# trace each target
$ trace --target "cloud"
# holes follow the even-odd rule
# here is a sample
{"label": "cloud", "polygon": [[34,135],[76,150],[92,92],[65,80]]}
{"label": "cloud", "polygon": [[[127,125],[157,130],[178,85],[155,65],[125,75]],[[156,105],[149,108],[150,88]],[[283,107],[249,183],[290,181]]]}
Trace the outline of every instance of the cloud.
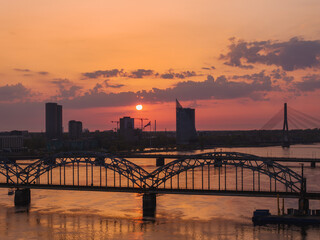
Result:
{"label": "cloud", "polygon": [[[182,100],[194,100],[217,99],[225,99],[246,98],[250,98],[254,100],[262,100],[264,99],[264,94],[261,93],[271,91],[274,89],[270,79],[266,77],[264,78],[258,78],[250,83],[243,81],[230,81],[224,76],[219,76],[216,80],[210,75],[208,75],[207,79],[201,82],[189,81],[181,82],[177,83],[174,87],[165,89],[160,89],[154,88],[150,91],[144,91],[138,92],[138,95],[146,101],[153,102],[159,102],[174,101],[175,98],[178,98]],[[258,99],[257,96],[261,97]]]}
{"label": "cloud", "polygon": [[154,75],[154,71],[149,69],[148,70],[144,69],[137,69],[137,70],[130,72],[132,73],[128,76],[131,78],[142,78],[146,76],[149,76]]}
{"label": "cloud", "polygon": [[311,75],[303,76],[302,81],[295,83],[294,86],[299,90],[305,92],[312,92],[318,89],[320,89],[320,75],[315,74]]}
{"label": "cloud", "polygon": [[138,99],[137,93],[131,92],[110,93],[106,93],[102,91],[99,91],[99,86],[95,85],[95,90],[90,90],[83,95],[82,96],[78,96],[72,99],[62,101],[62,104],[70,108],[75,108],[79,109],[83,108],[104,107],[126,106],[135,103]]}
{"label": "cloud", "polygon": [[287,84],[292,82],[294,79],[294,77],[292,76],[288,76],[286,72],[284,71],[279,70],[281,69],[276,69],[272,71],[270,75],[273,79],[278,80],[282,80],[287,83]]}
{"label": "cloud", "polygon": [[122,84],[111,84],[110,85],[109,80],[106,80],[102,83],[104,83],[105,87],[110,88],[120,88],[126,85]]}
{"label": "cloud", "polygon": [[[117,77],[130,78],[135,78],[133,79],[148,77],[152,77],[156,78],[159,77],[163,79],[175,79],[173,78],[184,79],[190,77],[199,76],[195,71],[191,71],[173,72],[173,70],[170,70],[166,73],[161,74],[151,69],[137,69],[130,72],[127,72],[123,70],[125,69],[118,70],[120,69],[114,69],[110,70],[103,70],[105,71],[98,70],[98,71],[82,73],[82,75],[86,78],[94,79],[102,77],[107,78]],[[111,87],[113,86],[109,86],[107,87]]]}
{"label": "cloud", "polygon": [[48,75],[50,73],[45,71],[39,71],[41,72],[36,72],[40,75]]}
{"label": "cloud", "polygon": [[20,83],[16,83],[18,84],[0,86],[0,101],[3,102],[21,101],[25,100],[33,95],[30,89],[26,88],[25,86]]}
{"label": "cloud", "polygon": [[164,79],[173,79],[175,77],[173,73],[164,73],[166,74],[161,74],[160,77]]}
{"label": "cloud", "polygon": [[32,70],[28,69],[23,69],[15,68],[12,70],[20,72],[29,72]]}
{"label": "cloud", "polygon": [[209,67],[202,67],[203,70],[213,70],[217,69],[213,66]]}
{"label": "cloud", "polygon": [[142,99],[146,103],[152,103],[169,102],[173,101],[177,98],[183,101],[191,101],[211,99],[226,99],[249,98],[255,101],[267,100],[266,95],[269,91],[278,90],[276,86],[272,86],[270,76],[266,76],[263,72],[252,76],[248,74],[248,79],[235,81],[232,79],[228,79],[224,76],[219,76],[216,80],[210,75],[208,75],[206,80],[198,82],[194,81],[186,81],[178,83],[172,87],[164,89],[153,88],[152,90],[144,90],[133,92],[107,93],[103,91],[103,84],[97,84],[94,88],[89,90],[82,95],[79,95],[71,99],[64,99],[63,104],[71,108],[111,107],[118,106],[125,106],[133,104]]}
{"label": "cloud", "polygon": [[33,76],[32,73],[36,73],[40,75],[48,75],[49,73],[45,71],[41,71],[35,72],[29,69],[25,69],[15,68],[13,70],[18,72],[25,73],[23,76],[30,77],[28,76]]}
{"label": "cloud", "polygon": [[56,86],[57,86],[58,90],[58,91],[57,95],[53,97],[54,100],[69,99],[74,97],[80,92],[78,91],[82,89],[83,88],[77,85],[76,85],[69,80],[67,79],[61,79],[57,78],[59,79],[54,79],[51,81],[50,82]]}
{"label": "cloud", "polygon": [[82,73],[83,76],[87,78],[95,78],[104,77],[108,78],[112,77],[116,77],[125,75],[123,69],[113,69],[111,70],[98,70],[98,71]]}
{"label": "cloud", "polygon": [[175,73],[171,71],[169,73],[161,74],[160,77],[164,79],[172,79],[176,78],[183,79],[190,77],[198,76],[196,72],[194,71],[184,71],[179,73]]}
{"label": "cloud", "polygon": [[253,68],[253,64],[259,63],[269,65],[275,65],[280,67],[286,71],[292,71],[297,69],[316,68],[320,67],[320,40],[309,41],[295,37],[286,42],[268,41],[260,41],[248,42],[240,40],[238,41],[231,39],[232,43],[229,47],[229,52],[226,54],[220,54],[220,60],[226,60],[225,64],[231,66],[250,69]]}

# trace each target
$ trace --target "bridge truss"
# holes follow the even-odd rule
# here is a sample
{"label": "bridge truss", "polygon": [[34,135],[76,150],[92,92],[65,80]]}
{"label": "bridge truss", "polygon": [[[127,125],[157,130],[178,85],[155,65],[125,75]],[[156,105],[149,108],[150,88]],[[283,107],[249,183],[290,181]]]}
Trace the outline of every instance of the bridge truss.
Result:
{"label": "bridge truss", "polygon": [[[269,191],[277,191],[277,183],[281,183],[284,187],[286,192],[299,192],[304,191],[303,186],[304,181],[301,176],[287,167],[275,162],[269,160],[265,160],[257,156],[253,155],[234,152],[214,152],[190,156],[175,160],[157,169],[150,174],[153,181],[152,186],[153,188],[166,187],[166,182],[173,179],[176,175],[177,179],[181,173],[185,173],[186,181],[188,177],[187,173],[189,170],[192,179],[191,183],[194,184],[194,172],[196,168],[200,169],[201,179],[201,189],[204,189],[204,183],[206,182],[206,187],[209,191],[212,182],[212,178],[210,175],[212,168],[218,169],[218,190],[222,189],[227,190],[227,167],[234,167],[235,172],[232,177],[234,178],[234,186],[236,191],[240,190],[244,191],[244,178],[249,176],[244,176],[243,170],[246,169],[251,170],[252,174],[252,190],[261,191],[261,175],[267,176],[269,180]],[[224,180],[224,186],[221,186],[221,171],[224,170],[223,176]],[[204,180],[204,175],[206,175],[207,181]]]}
{"label": "bridge truss", "polygon": [[265,191],[274,193],[278,191],[298,194],[305,192],[305,181],[302,176],[285,166],[273,161],[264,159],[254,155],[232,152],[217,152],[186,156],[170,162],[150,172],[128,160],[107,153],[93,152],[67,152],[52,155],[38,160],[30,164],[19,164],[4,158],[0,158],[0,184],[3,188],[7,186],[16,187],[36,187],[49,188],[53,186],[57,189],[65,189],[69,187],[101,190],[116,189],[120,191],[139,192],[173,190],[177,192],[182,191],[213,192],[230,190],[238,192],[250,191],[255,192]]}

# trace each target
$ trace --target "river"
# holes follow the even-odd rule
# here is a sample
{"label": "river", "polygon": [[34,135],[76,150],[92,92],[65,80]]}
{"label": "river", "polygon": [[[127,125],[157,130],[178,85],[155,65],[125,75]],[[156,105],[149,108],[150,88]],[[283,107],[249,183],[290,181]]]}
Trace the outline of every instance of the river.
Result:
{"label": "river", "polygon": [[[43,190],[31,190],[32,194],[31,204],[30,208],[20,208],[14,207],[13,196],[7,195],[7,189],[0,189],[0,239],[10,240],[17,239],[161,239],[235,239],[239,240],[270,239],[320,239],[320,227],[314,226],[305,227],[278,225],[254,226],[251,221],[252,214],[255,209],[270,209],[272,213],[276,213],[276,199],[270,198],[228,197],[216,196],[157,195],[157,205],[156,218],[145,221],[142,217],[142,204],[141,195],[129,193],[88,192]],[[244,148],[219,148],[214,151],[235,151],[263,156],[276,157],[301,157],[320,158],[320,144],[312,145],[296,145],[286,150],[279,147]],[[305,163],[305,174],[307,178],[308,190],[320,191],[319,181],[320,177],[320,165],[313,169]],[[135,162],[149,171],[155,168],[153,162],[143,159]],[[297,199],[285,199],[285,208],[297,208]],[[310,209],[320,209],[320,201],[310,201]],[[300,165],[290,163],[290,167],[299,173]],[[196,151],[192,153],[201,153],[201,151]],[[204,150],[208,152],[214,150]]]}

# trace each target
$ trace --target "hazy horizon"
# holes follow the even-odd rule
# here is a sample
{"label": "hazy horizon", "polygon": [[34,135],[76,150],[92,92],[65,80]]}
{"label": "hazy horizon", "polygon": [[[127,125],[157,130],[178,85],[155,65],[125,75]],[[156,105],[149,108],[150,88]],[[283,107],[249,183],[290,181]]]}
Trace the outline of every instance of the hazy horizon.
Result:
{"label": "hazy horizon", "polygon": [[[145,1],[133,2],[128,0],[109,2],[100,0],[90,1],[2,1],[0,5],[1,26],[0,39],[2,50],[0,57],[0,131],[25,130],[40,132],[45,130],[45,102],[56,102],[63,105],[63,125],[66,130],[69,119],[83,121],[83,127],[92,131],[116,128],[113,122],[124,116],[157,120],[157,130],[175,131],[175,98],[179,99],[182,106],[196,108],[196,130],[248,130],[259,129],[275,114],[282,109],[284,101],[293,108],[320,120],[320,112],[318,107],[320,83],[320,2],[315,0],[253,1],[230,1],[226,2],[205,0],[197,1]],[[134,109],[137,104],[143,104],[141,112]]]}

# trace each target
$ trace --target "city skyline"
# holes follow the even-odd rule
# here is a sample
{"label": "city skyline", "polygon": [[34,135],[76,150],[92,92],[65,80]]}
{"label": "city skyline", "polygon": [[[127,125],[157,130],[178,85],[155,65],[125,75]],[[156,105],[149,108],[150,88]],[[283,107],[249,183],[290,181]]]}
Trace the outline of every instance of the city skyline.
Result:
{"label": "city skyline", "polygon": [[[319,20],[320,2],[312,0],[303,1],[268,1],[228,2],[208,1],[192,2],[164,1],[160,3],[144,1],[137,3],[126,1],[111,3],[100,1],[89,2],[61,1],[2,2],[0,10],[3,24],[0,34],[0,42],[3,47],[0,59],[0,127],[0,131],[17,130],[45,131],[44,103],[57,102],[64,107],[63,127],[67,129],[69,119],[81,120],[89,130],[109,130],[115,127],[111,122],[125,116],[157,120],[157,130],[175,130],[175,98],[179,99],[183,106],[196,109],[196,130],[237,130],[260,129],[287,101],[289,106],[318,118],[320,114],[316,103],[319,99],[320,79],[320,39]],[[143,104],[141,112],[134,109],[137,104]]]}

